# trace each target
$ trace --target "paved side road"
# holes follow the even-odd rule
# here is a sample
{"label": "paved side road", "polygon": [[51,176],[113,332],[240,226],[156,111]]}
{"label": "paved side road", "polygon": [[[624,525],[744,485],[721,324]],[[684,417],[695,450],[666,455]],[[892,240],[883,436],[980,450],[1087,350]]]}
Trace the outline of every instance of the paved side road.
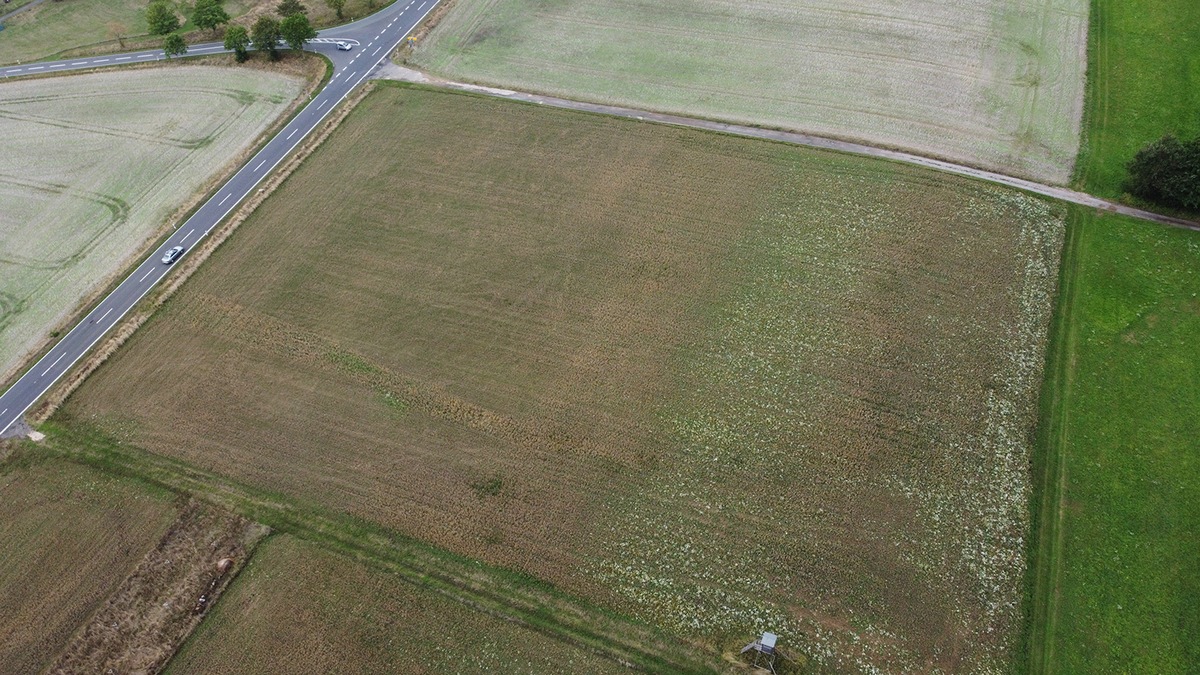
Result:
{"label": "paved side road", "polygon": [[[398,0],[392,6],[362,20],[322,32],[310,48],[328,56],[335,65],[335,75],[292,120],[167,238],[160,246],[0,397],[0,436],[9,435],[10,428],[53,384],[97,343],[125,314],[167,275],[172,266],[160,262],[164,253],[177,245],[185,248],[185,256],[225,218],[356,86],[362,82],[437,4],[440,0]],[[162,51],[140,51],[135,53],[50,62],[0,69],[0,75],[11,76],[94,68],[162,58]],[[223,45],[197,45],[189,48],[190,55],[224,52]],[[356,45],[350,52],[338,51],[333,43],[344,39]]]}
{"label": "paved side road", "polygon": [[1048,185],[1003,174],[908,153],[834,139],[793,132],[733,124],[609,105],[591,103],[433,78],[419,71],[388,64],[375,73],[375,77],[430,84],[436,86],[556,107],[720,132],[897,161],[982,180],[1097,209],[1176,227],[1200,231],[1200,223],[1147,211],[1107,200],[1067,188]]}

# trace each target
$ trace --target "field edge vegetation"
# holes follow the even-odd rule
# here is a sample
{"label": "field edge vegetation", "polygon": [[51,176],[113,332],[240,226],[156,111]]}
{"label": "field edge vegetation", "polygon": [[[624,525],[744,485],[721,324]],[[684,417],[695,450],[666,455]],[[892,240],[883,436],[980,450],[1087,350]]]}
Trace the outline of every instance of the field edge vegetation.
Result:
{"label": "field edge vegetation", "polygon": [[370,522],[289,497],[245,485],[194,466],[128,446],[87,425],[60,416],[39,426],[48,437],[38,445],[25,440],[26,453],[46,452],[66,458],[112,475],[130,478],[173,493],[188,495],[271,528],[273,532],[293,535],[379,569],[398,574],[404,580],[429,589],[480,612],[511,621],[630,666],[648,670],[687,673],[715,673],[713,662],[698,655],[650,626],[563,593],[546,582],[518,572],[496,568],[429,545]]}

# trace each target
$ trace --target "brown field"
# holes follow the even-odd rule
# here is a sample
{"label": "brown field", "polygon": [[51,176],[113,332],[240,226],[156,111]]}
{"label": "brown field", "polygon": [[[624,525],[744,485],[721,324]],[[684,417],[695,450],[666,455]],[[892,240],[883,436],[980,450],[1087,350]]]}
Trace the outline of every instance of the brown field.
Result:
{"label": "brown field", "polygon": [[[181,509],[180,515],[155,546],[87,622],[82,625],[47,672],[56,673],[158,673],[216,601],[232,577],[248,557],[250,550],[267,529],[230,513],[190,500]],[[229,561],[229,568],[220,569],[221,560]]]}
{"label": "brown field", "polygon": [[693,131],[418,89],[382,87],[258,210],[160,312],[68,400],[59,421],[94,424],[121,440],[278,492],[369,519],[465,555],[519,570],[723,652],[762,629],[776,629],[795,651],[841,668],[1003,670],[1014,642],[1022,593],[1029,443],[1064,215],[1035,197],[896,165]]}
{"label": "brown field", "polygon": [[0,672],[36,673],[49,664],[78,628],[139,562],[177,515],[169,494],[150,492],[143,486],[58,460],[48,460],[24,467],[0,464]]}
{"label": "brown field", "polygon": [[173,660],[166,671],[173,674],[330,673],[588,673],[625,672],[624,668],[531,630],[486,615],[294,537],[279,536],[265,542],[211,614]]}

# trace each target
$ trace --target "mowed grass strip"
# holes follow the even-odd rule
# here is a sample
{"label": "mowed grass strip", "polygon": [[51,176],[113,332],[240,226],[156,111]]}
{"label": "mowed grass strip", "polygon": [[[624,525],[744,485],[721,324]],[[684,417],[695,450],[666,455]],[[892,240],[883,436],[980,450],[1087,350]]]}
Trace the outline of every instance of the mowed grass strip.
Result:
{"label": "mowed grass strip", "polygon": [[1033,673],[1127,672],[1188,673],[1200,662],[1200,557],[1200,458],[1197,454],[1200,426],[1194,413],[1200,405],[1200,271],[1200,235],[1078,209],[1073,215],[1071,244],[1066,257],[1070,277],[1061,304],[1056,364],[1047,383],[1048,398],[1042,452],[1051,458],[1041,517],[1044,521],[1038,551],[1031,647]]}
{"label": "mowed grass strip", "polygon": [[0,115],[5,131],[0,137],[0,155],[7,159],[0,168],[0,355],[0,373],[11,373],[86,298],[102,287],[169,224],[166,220],[263,132],[301,91],[300,78],[243,68],[183,66],[160,69],[141,69],[12,82],[0,85]]}
{"label": "mowed grass strip", "polygon": [[1114,198],[1122,194],[1127,164],[1143,146],[1167,133],[1188,139],[1200,135],[1200,47],[1200,4],[1190,0],[1156,0],[1134,3],[1117,0],[1092,0],[1086,123],[1076,179],[1079,186],[1095,194]]}
{"label": "mowed grass strip", "polygon": [[27,455],[0,463],[0,662],[6,672],[37,672],[49,665],[82,623],[92,614],[152,547],[176,516],[171,494],[133,481],[110,476],[60,459],[33,459]]}
{"label": "mowed grass strip", "polygon": [[503,86],[682,114],[800,130],[906,149],[1056,183],[1069,180],[1077,150],[1085,80],[1088,0],[1039,0],[1023,3],[989,0],[830,3],[809,0],[769,3],[730,3],[719,0],[603,0],[581,3],[510,0],[460,0],[414,53],[416,63],[440,74]]}
{"label": "mowed grass strip", "polygon": [[1040,199],[901,166],[707,133],[400,86],[384,86],[371,94],[177,295],[67,402],[58,420],[270,490],[365,518],[455,552],[530,574],[589,600],[671,630],[714,655],[741,646],[748,634],[774,628],[809,658],[844,667],[995,669],[1001,667],[1015,638],[1022,588],[1030,436],[1064,215]]}
{"label": "mowed grass strip", "polygon": [[248,566],[165,671],[175,675],[194,673],[214,674],[363,672],[550,673],[614,673],[627,671],[622,666],[527,628],[473,610],[432,591],[291,536],[282,535],[261,544]]}

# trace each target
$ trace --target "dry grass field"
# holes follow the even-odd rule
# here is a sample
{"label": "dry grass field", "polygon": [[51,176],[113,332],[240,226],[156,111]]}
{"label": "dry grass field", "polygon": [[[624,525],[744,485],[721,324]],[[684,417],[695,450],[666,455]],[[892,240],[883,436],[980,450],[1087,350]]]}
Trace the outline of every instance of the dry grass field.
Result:
{"label": "dry grass field", "polygon": [[796,129],[913,150],[1056,183],[1069,179],[1077,150],[1086,71],[1087,0],[986,0],[829,3],[811,0],[735,3],[718,0],[604,0],[589,2],[533,2],[526,0],[460,0],[414,54],[415,62],[440,74],[497,85],[739,122]]}
{"label": "dry grass field", "polygon": [[759,629],[776,629],[793,649],[839,669],[1003,671],[1017,632],[1024,570],[1029,448],[1064,216],[1042,199],[897,165],[688,130],[397,86],[383,86],[369,97],[143,328],[69,399],[58,418],[261,487],[378,522],[459,553],[518,570],[721,651],[736,647]]}
{"label": "dry grass field", "polygon": [[34,673],[49,665],[77,629],[132,570],[177,515],[170,494],[150,492],[143,486],[59,460],[47,460],[25,465],[0,464],[0,663],[4,672]]}
{"label": "dry grass field", "polygon": [[[162,38],[149,35],[144,13],[148,3],[144,0],[106,0],[62,1],[48,1],[9,19],[0,37],[0,64],[37,61],[60,55],[122,51],[161,46]],[[235,23],[250,26],[259,15],[273,12],[279,0],[225,0],[223,5]],[[221,41],[223,34],[196,30],[190,20],[193,2],[185,0],[174,0],[170,3],[174,6],[190,41]],[[321,0],[302,0],[315,26],[322,27],[337,24],[335,13]],[[384,4],[383,0],[347,0],[344,12],[347,21],[363,16]],[[10,7],[0,5],[0,14]]]}
{"label": "dry grass field", "polygon": [[170,674],[335,673],[626,673],[620,666],[531,630],[486,615],[324,549],[289,536],[277,536],[265,542],[214,610],[166,670]]}
{"label": "dry grass field", "polygon": [[135,70],[11,82],[0,85],[0,116],[4,130],[0,142],[0,251],[0,375],[12,372],[80,302],[101,287],[168,224],[167,218],[255,139],[300,92],[303,84],[298,78],[243,68],[204,67]]}

